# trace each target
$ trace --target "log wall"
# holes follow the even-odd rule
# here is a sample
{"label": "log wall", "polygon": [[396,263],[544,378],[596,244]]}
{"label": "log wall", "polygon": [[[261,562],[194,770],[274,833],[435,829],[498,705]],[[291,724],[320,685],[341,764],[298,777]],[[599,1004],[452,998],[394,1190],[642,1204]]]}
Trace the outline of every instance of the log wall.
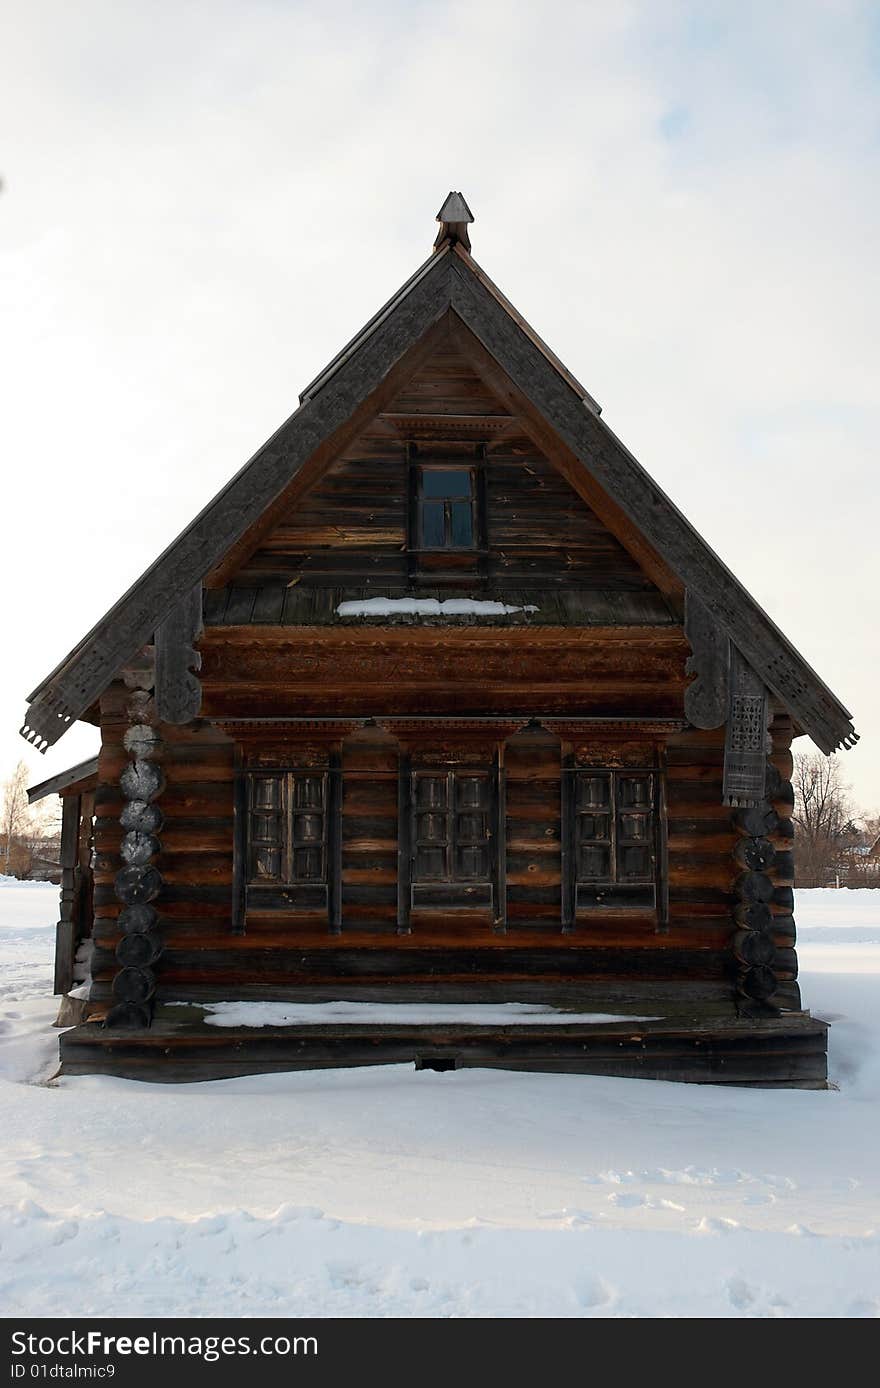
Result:
{"label": "log wall", "polygon": [[[668,836],[669,920],[662,928],[656,911],[579,911],[567,934],[561,922],[561,768],[568,744],[558,737],[509,737],[504,748],[507,931],[499,934],[489,912],[414,912],[409,935],[397,932],[398,864],[398,743],[380,732],[349,736],[343,744],[341,933],[330,934],[326,914],[270,910],[249,912],[243,935],[232,929],[234,739],[205,720],[189,728],[162,727],[166,786],[160,801],[164,817],[158,864],[164,883],[159,907],[165,948],[158,969],[158,1000],[312,995],[415,996],[586,996],[584,989],[610,997],[678,996],[689,1001],[733,999],[737,969],[731,950],[738,833],[721,799],[723,732],[678,731],[663,737]],[[124,690],[113,688],[104,700],[96,827],[94,1002],[108,1003],[115,968],[118,905],[113,889],[120,844],[118,778],[127,758],[122,746]],[[790,766],[785,723],[777,723],[775,763],[782,774]],[[794,930],[780,896],[779,945],[790,951]],[[795,966],[790,952],[781,958],[786,982]],[[637,762],[643,756],[621,743],[621,755]]]}
{"label": "log wall", "polygon": [[[160,915],[165,948],[158,966],[158,1000],[277,996],[532,996],[583,998],[591,987],[606,996],[732,1001],[742,977],[732,947],[740,833],[722,802],[723,732],[686,728],[684,702],[690,647],[681,626],[681,587],[626,521],[587,497],[546,440],[485,383],[449,334],[430,360],[318,477],[292,484],[208,580],[201,652],[202,717],[187,727],[164,725]],[[293,766],[296,734],[284,719],[341,720],[335,753],[342,765],[338,921],[313,910],[250,909],[240,922],[232,899],[237,747],[252,719],[280,720]],[[502,880],[494,880],[492,910],[411,910],[399,838],[401,756],[417,759],[428,741],[452,737],[462,719],[506,721],[491,751],[502,767],[503,810],[496,825],[504,850]],[[662,887],[654,909],[580,908],[564,894],[563,784],[576,766],[648,768],[663,785]],[[409,550],[408,468],[418,460],[469,462],[485,481],[485,544],[479,553],[425,559]],[[102,702],[96,837],[94,1001],[109,1003],[118,934],[119,776],[124,764],[125,690],[113,685]],[[427,590],[497,597],[539,609],[490,621],[408,625],[342,621],[336,609],[344,596],[423,594]],[[779,977],[794,1002],[793,934],[782,853],[774,871]],[[785,801],[791,725],[779,714],[773,729],[779,800]],[[781,844],[788,831],[780,809],[772,828]],[[544,721],[544,732],[516,732],[533,717]],[[587,716],[597,722],[579,733],[574,722]],[[356,732],[369,717],[384,726]]]}

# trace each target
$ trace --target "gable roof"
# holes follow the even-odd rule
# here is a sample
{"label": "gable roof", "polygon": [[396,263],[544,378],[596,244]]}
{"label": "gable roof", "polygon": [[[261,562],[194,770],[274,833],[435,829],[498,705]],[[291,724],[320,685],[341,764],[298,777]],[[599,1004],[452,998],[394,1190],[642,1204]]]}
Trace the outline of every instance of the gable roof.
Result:
{"label": "gable roof", "polygon": [[602,419],[597,404],[531,328],[457,240],[447,238],[303,392],[298,408],[29,697],[23,736],[45,749],[94,703],[128,660],[146,643],[179,600],[215,568],[305,467],[327,451],[379,390],[389,389],[413,350],[427,341],[442,317],[451,312],[485,350],[503,378],[572,457],[572,465],[588,476],[634,525],[689,591],[695,594],[804,731],[827,753],[857,741],[850,714]]}

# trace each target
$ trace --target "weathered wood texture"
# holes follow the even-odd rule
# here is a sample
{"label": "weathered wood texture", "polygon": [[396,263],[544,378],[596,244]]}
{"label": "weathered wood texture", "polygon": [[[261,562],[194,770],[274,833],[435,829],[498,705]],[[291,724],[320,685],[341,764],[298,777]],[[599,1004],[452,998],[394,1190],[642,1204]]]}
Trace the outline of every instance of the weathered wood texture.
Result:
{"label": "weathered wood texture", "polygon": [[[510,605],[539,606],[539,612],[510,614],[509,623],[666,622],[677,620],[652,580],[494,396],[452,343],[438,350],[304,497],[297,497],[269,534],[262,537],[224,587],[206,593],[205,612],[208,624],[325,624],[340,620],[335,610],[343,599],[402,595],[414,589],[422,596],[501,595]],[[414,461],[464,463],[485,472],[488,555],[436,556],[413,569],[407,553],[408,453]]]}
{"label": "weathered wood texture", "polygon": [[65,1033],[61,1042],[62,1074],[105,1073],[156,1082],[180,1082],[304,1068],[411,1063],[422,1069],[494,1068],[762,1087],[826,1088],[827,1026],[819,1021],[798,1017],[758,1025],[711,1020],[687,1023],[633,1023],[605,1026],[564,1023],[513,1027],[433,1026],[303,1026],[272,1029],[222,1031],[200,1024],[158,1024],[135,1040],[129,1033],[116,1038],[94,1026],[79,1026]]}
{"label": "weathered wood texture", "polygon": [[[566,744],[558,736],[518,734],[505,742],[507,935],[494,931],[491,911],[413,912],[408,936],[398,935],[398,740],[377,729],[347,736],[342,744],[341,931],[333,935],[325,911],[250,910],[241,936],[232,932],[234,740],[205,721],[188,728],[164,727],[161,851],[155,861],[162,878],[161,913],[164,951],[157,975],[157,997],[285,996],[302,986],[334,988],[342,995],[368,984],[403,997],[410,988],[502,982],[588,983],[596,979],[616,986],[649,981],[660,987],[695,986],[706,997],[733,997],[737,967],[733,953],[732,889],[742,867],[735,855],[740,836],[721,800],[723,730],[677,732],[663,739],[668,815],[669,927],[659,934],[657,911],[578,911],[571,933],[562,933],[560,829],[562,760]],[[94,1001],[109,1001],[120,935],[114,881],[122,864],[119,775],[126,763],[122,689],[106,697],[97,795]],[[647,743],[593,732],[586,736],[597,763],[645,764]],[[410,752],[437,745],[413,723],[408,739]],[[296,741],[288,729],[288,757],[296,763]]]}
{"label": "weathered wood texture", "polygon": [[849,715],[604,424],[562,368],[462,247],[446,245],[414,276],[304,395],[302,406],[32,695],[23,734],[43,747],[57,740],[72,719],[87,714],[125,661],[152,635],[184,593],[209,573],[218,586],[254,551],[249,531],[282,517],[295,489],[300,497],[322,477],[325,468],[389,403],[441,339],[451,333],[497,401],[522,420],[527,436],[551,457],[576,490],[606,520],[614,513],[630,536],[624,546],[641,561],[665,595],[679,601],[683,584],[697,592],[768,685],[825,752],[857,740]]}
{"label": "weathered wood texture", "polygon": [[81,817],[81,796],[72,794],[65,797],[62,803],[62,824],[60,850],[61,882],[60,901],[60,918],[56,927],[56,939],[54,985],[54,994],[64,994],[72,987],[74,978],[74,962],[82,924],[82,905],[80,897],[79,845]]}
{"label": "weathered wood texture", "polygon": [[[163,881],[159,905],[163,942],[173,949],[208,923],[224,935],[230,927],[231,908],[233,800],[233,745],[223,734],[203,723],[184,727],[162,725],[163,743],[160,850],[154,861]],[[118,782],[129,760],[122,740],[128,725],[125,713],[128,691],[120,684],[114,685],[102,701],[102,739],[96,796],[95,935],[92,1000],[106,1002],[111,996],[111,983],[118,964],[115,953],[123,933],[119,925],[120,904],[113,890],[117,874],[124,865],[121,854],[124,831],[119,819],[129,805]]]}
{"label": "weathered wood texture", "polygon": [[492,628],[421,626],[375,630],[362,626],[340,628],[207,628],[201,644],[204,716],[218,719],[291,717],[411,715],[593,716],[616,718],[683,718],[682,702],[688,646],[678,626],[515,629],[504,633]]}

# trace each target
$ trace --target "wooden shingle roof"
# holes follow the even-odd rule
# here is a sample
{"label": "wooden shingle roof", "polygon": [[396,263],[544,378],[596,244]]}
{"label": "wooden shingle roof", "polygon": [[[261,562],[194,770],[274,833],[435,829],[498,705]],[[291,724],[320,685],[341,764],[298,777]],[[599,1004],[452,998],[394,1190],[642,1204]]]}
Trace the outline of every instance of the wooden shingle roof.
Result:
{"label": "wooden shingle roof", "polygon": [[307,464],[332,446],[335,438],[372,396],[386,385],[407,357],[447,313],[455,315],[497,365],[498,375],[526,400],[535,415],[661,557],[686,588],[698,596],[709,613],[817,746],[827,753],[857,740],[850,713],[606,424],[595,402],[514,308],[458,240],[447,239],[302,393],[300,406],[29,697],[23,736],[43,748],[56,742],[72,721],[82,716],[186,594],[216,567]]}

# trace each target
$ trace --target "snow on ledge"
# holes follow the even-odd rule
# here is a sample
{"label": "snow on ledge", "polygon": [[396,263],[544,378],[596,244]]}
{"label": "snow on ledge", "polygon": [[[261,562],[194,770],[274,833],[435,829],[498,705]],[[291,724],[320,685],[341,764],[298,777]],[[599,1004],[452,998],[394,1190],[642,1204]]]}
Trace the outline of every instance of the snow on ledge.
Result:
{"label": "snow on ledge", "polygon": [[[256,1028],[338,1023],[384,1025],[400,1023],[419,1026],[440,1024],[493,1026],[517,1024],[600,1024],[660,1020],[655,1016],[639,1016],[598,1013],[565,1012],[544,1005],[519,1003],[497,1004],[397,1004],[336,1001],[328,1003],[293,1003],[262,1001],[204,1003],[205,1023],[216,1026]],[[189,1006],[183,1002],[174,1006]]]}
{"label": "snow on ledge", "polygon": [[483,599],[389,598],[376,597],[364,600],[346,600],[339,603],[336,609],[337,615],[345,617],[359,617],[405,615],[427,616],[506,615],[521,612],[536,612],[540,609],[534,605],[510,605],[499,600]]}

